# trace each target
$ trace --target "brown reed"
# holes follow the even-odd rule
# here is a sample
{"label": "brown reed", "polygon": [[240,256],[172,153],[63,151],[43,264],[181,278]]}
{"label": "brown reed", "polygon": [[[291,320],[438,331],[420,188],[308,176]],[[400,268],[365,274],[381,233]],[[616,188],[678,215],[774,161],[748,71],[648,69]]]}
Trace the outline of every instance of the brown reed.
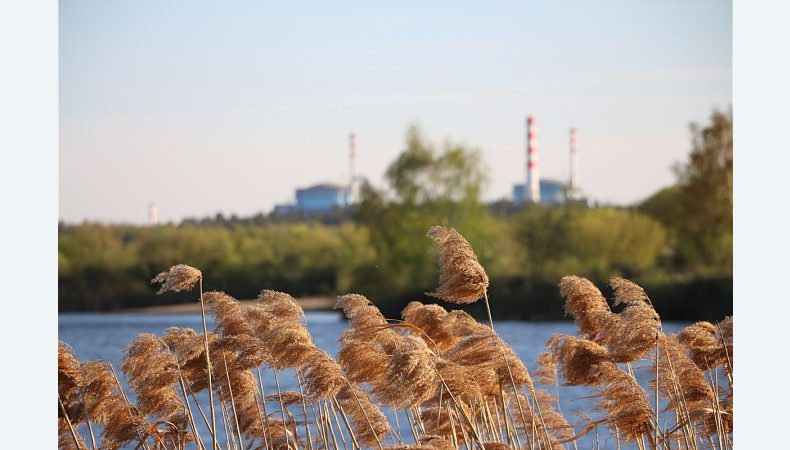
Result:
{"label": "brown reed", "polygon": [[685,328],[678,335],[678,340],[688,353],[692,361],[702,370],[711,370],[726,363],[727,355],[726,341],[722,340],[720,329],[716,326],[709,322],[701,321],[693,324]]}
{"label": "brown reed", "polygon": [[210,430],[212,437],[213,449],[218,450],[218,444],[215,431],[216,429],[216,417],[213,397],[214,393],[212,387],[211,363],[207,328],[206,321],[205,304],[202,283],[203,279],[201,271],[193,267],[183,264],[179,264],[169,268],[167,272],[162,272],[151,280],[151,284],[162,283],[161,289],[156,294],[161,294],[168,291],[178,292],[185,290],[191,290],[195,284],[199,283],[201,314],[203,329],[203,338],[207,380],[210,402],[211,425]]}
{"label": "brown reed", "polygon": [[428,232],[428,236],[439,246],[439,285],[437,289],[427,294],[449,302],[462,303],[472,303],[484,297],[490,281],[485,271],[479,262],[475,253],[465,238],[454,229],[440,226],[433,226]]}
{"label": "brown reed", "polygon": [[623,363],[636,361],[642,359],[647,352],[655,349],[658,336],[661,335],[661,321],[645,292],[640,286],[626,279],[615,277],[610,282],[615,294],[614,299],[614,305],[624,304],[626,308],[618,315],[618,320],[613,321],[617,325],[610,330],[610,338],[606,340],[606,345],[614,361]]}
{"label": "brown reed", "polygon": [[410,323],[423,330],[441,353],[445,352],[455,344],[462,337],[453,332],[448,326],[449,314],[445,309],[438,305],[432,304],[427,305],[414,301],[409,303],[402,312],[404,322]]}
{"label": "brown reed", "polygon": [[58,448],[62,450],[76,450],[87,449],[88,447],[83,437],[78,434],[73,432],[73,429],[66,418],[60,417],[58,419]]}
{"label": "brown reed", "polygon": [[71,423],[74,427],[82,421],[82,415],[84,407],[80,392],[80,388],[83,384],[83,378],[80,364],[69,345],[59,339],[58,344],[58,395],[66,412],[59,411],[59,418],[64,414],[68,416]]}
{"label": "brown reed", "polygon": [[627,441],[636,441],[649,431],[651,418],[653,414],[644,389],[639,386],[633,376],[619,368],[605,347],[592,341],[565,335],[555,335],[550,340],[548,345],[566,382],[571,385],[585,385],[598,387],[600,395],[599,406],[607,415],[609,425]]}
{"label": "brown reed", "polygon": [[537,382],[544,385],[553,385],[557,383],[557,368],[553,357],[550,352],[543,352],[538,355],[537,365],[537,369],[535,373]]}
{"label": "brown reed", "polygon": [[179,264],[169,268],[168,270],[160,273],[151,280],[151,284],[162,283],[162,285],[157,293],[160,294],[170,291],[175,292],[191,290],[194,286],[202,277],[202,272],[196,268],[183,264]]}
{"label": "brown reed", "polygon": [[169,351],[163,341],[152,334],[144,333],[137,336],[128,346],[121,367],[122,372],[126,375],[131,389],[136,393],[138,410],[144,414],[163,419],[168,420],[185,407],[177,390],[177,383],[179,379],[179,366],[175,355]]}
{"label": "brown reed", "polygon": [[535,395],[541,407],[541,416],[537,416],[532,410],[526,397],[520,393],[510,397],[514,403],[520,403],[522,408],[525,412],[525,418],[522,422],[520,415],[515,415],[516,425],[524,434],[533,433],[536,429],[538,436],[548,435],[550,440],[549,445],[551,448],[560,447],[559,442],[571,439],[573,435],[573,430],[563,415],[556,410],[554,406],[558,404],[558,400],[552,395],[544,390],[539,389],[535,391]]}
{"label": "brown reed", "polygon": [[340,389],[335,397],[341,409],[351,420],[354,426],[354,434],[360,444],[368,447],[381,446],[387,432],[391,431],[390,425],[382,411],[374,404],[370,400],[366,393],[357,386],[352,384],[348,384]]}
{"label": "brown reed", "polygon": [[564,276],[559,283],[560,294],[566,299],[564,306],[565,313],[572,316],[579,328],[579,336],[600,343],[604,343],[612,336],[612,330],[616,327],[618,318],[611,311],[605,298],[597,287],[587,279],[576,276]]}

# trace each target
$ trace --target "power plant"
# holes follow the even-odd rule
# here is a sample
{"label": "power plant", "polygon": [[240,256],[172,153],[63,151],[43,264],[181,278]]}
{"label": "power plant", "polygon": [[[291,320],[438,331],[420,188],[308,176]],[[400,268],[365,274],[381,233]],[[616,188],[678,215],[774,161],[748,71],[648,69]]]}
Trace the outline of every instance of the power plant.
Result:
{"label": "power plant", "polygon": [[[570,128],[570,176],[568,182],[541,178],[539,165],[536,118],[531,114],[526,117],[526,140],[525,145],[526,167],[526,178],[524,184],[513,185],[512,198],[513,203],[554,204],[563,204],[569,202],[587,202],[581,195],[579,176],[579,165],[576,128]],[[296,203],[276,204],[273,212],[277,214],[300,213],[320,213],[345,208],[359,201],[359,189],[360,177],[357,172],[357,134],[353,132],[348,135],[348,184],[325,182],[295,190]],[[153,216],[155,221],[156,213],[154,208]]]}
{"label": "power plant", "polygon": [[280,204],[275,205],[274,214],[305,213],[325,213],[337,209],[343,209],[357,202],[359,194],[359,178],[356,171],[356,134],[352,132],[349,136],[348,162],[349,176],[347,185],[328,182],[321,183],[305,188],[300,188],[295,190],[296,203]]}
{"label": "power plant", "polygon": [[584,201],[581,194],[579,182],[579,166],[576,128],[570,128],[570,180],[566,182],[550,179],[541,179],[539,170],[536,120],[534,115],[528,115],[526,123],[526,182],[522,184],[517,184],[513,186],[512,197],[514,203],[528,203],[563,204],[569,201]]}

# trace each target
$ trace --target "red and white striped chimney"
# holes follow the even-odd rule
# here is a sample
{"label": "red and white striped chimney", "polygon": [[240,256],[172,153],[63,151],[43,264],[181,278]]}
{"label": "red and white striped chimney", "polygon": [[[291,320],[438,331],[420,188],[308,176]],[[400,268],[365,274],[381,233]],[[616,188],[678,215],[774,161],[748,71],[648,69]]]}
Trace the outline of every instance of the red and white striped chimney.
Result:
{"label": "red and white striped chimney", "polygon": [[535,123],[534,116],[530,115],[527,118],[527,182],[525,186],[525,200],[535,203],[540,203],[540,180],[538,166],[537,143],[536,135],[537,131]]}
{"label": "red and white striped chimney", "polygon": [[570,186],[571,190],[575,190],[579,189],[579,166],[578,162],[577,139],[576,129],[571,127],[570,132],[570,163],[571,167]]}

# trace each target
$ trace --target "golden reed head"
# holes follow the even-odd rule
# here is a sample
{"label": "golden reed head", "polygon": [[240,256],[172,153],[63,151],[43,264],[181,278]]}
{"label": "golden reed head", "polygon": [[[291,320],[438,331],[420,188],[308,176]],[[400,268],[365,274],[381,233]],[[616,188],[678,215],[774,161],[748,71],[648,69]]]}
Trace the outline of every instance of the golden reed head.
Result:
{"label": "golden reed head", "polygon": [[170,291],[177,292],[192,289],[197,282],[202,278],[202,272],[196,268],[183,264],[179,264],[169,268],[168,271],[162,272],[151,280],[151,284],[162,283],[162,285],[157,293],[160,294]]}
{"label": "golden reed head", "polygon": [[449,302],[462,303],[472,303],[485,296],[489,283],[489,279],[485,271],[479,262],[474,251],[466,239],[454,229],[440,226],[434,226],[428,231],[427,236],[434,240],[439,249],[439,261],[440,271],[438,288],[434,291],[426,294]]}

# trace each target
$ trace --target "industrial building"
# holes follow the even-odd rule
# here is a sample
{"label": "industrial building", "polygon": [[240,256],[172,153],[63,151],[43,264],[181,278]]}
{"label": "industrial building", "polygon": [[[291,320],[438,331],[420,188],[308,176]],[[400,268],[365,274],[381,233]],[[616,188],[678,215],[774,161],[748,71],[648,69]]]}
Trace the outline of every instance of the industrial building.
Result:
{"label": "industrial building", "polygon": [[[512,201],[517,204],[532,203],[559,205],[570,202],[587,204],[587,200],[582,196],[579,184],[579,169],[576,128],[570,128],[570,178],[568,182],[551,179],[541,179],[539,171],[536,121],[534,115],[528,115],[526,123],[526,183],[514,185],[512,191]],[[296,202],[292,203],[275,205],[274,214],[281,215],[311,213],[326,213],[338,209],[344,209],[358,201],[359,181],[356,171],[356,135],[352,132],[349,136],[349,184],[325,183],[318,184],[305,188],[297,189],[295,193]]]}
{"label": "industrial building", "polygon": [[337,209],[343,209],[356,202],[359,180],[356,173],[356,135],[352,132],[349,136],[349,183],[345,185],[330,183],[317,184],[306,188],[296,189],[295,195],[297,203],[279,204],[275,205],[273,213],[277,215],[282,215],[296,213],[325,213]]}
{"label": "industrial building", "polygon": [[320,213],[329,212],[335,209],[341,209],[349,206],[349,190],[348,186],[330,183],[323,183],[312,186],[296,190],[296,204],[277,204],[274,209],[274,213],[280,215],[294,213]]}
{"label": "industrial building", "polygon": [[[566,195],[567,191],[567,184],[557,180],[545,179],[539,179],[539,203],[544,204],[564,204],[568,200]],[[529,196],[524,184],[517,184],[513,186],[512,195],[514,203],[518,203],[531,202],[533,197]]]}
{"label": "industrial building", "polygon": [[587,202],[582,196],[579,186],[579,171],[576,128],[570,128],[570,161],[571,175],[568,183],[550,179],[541,179],[539,174],[537,140],[537,129],[534,116],[530,115],[527,119],[526,146],[526,183],[513,185],[512,193],[513,203],[519,203],[564,204],[568,202]]}
{"label": "industrial building", "polygon": [[304,212],[328,212],[335,208],[344,208],[348,205],[349,193],[348,187],[336,184],[324,183],[305,188],[296,190],[296,206],[299,211]]}

